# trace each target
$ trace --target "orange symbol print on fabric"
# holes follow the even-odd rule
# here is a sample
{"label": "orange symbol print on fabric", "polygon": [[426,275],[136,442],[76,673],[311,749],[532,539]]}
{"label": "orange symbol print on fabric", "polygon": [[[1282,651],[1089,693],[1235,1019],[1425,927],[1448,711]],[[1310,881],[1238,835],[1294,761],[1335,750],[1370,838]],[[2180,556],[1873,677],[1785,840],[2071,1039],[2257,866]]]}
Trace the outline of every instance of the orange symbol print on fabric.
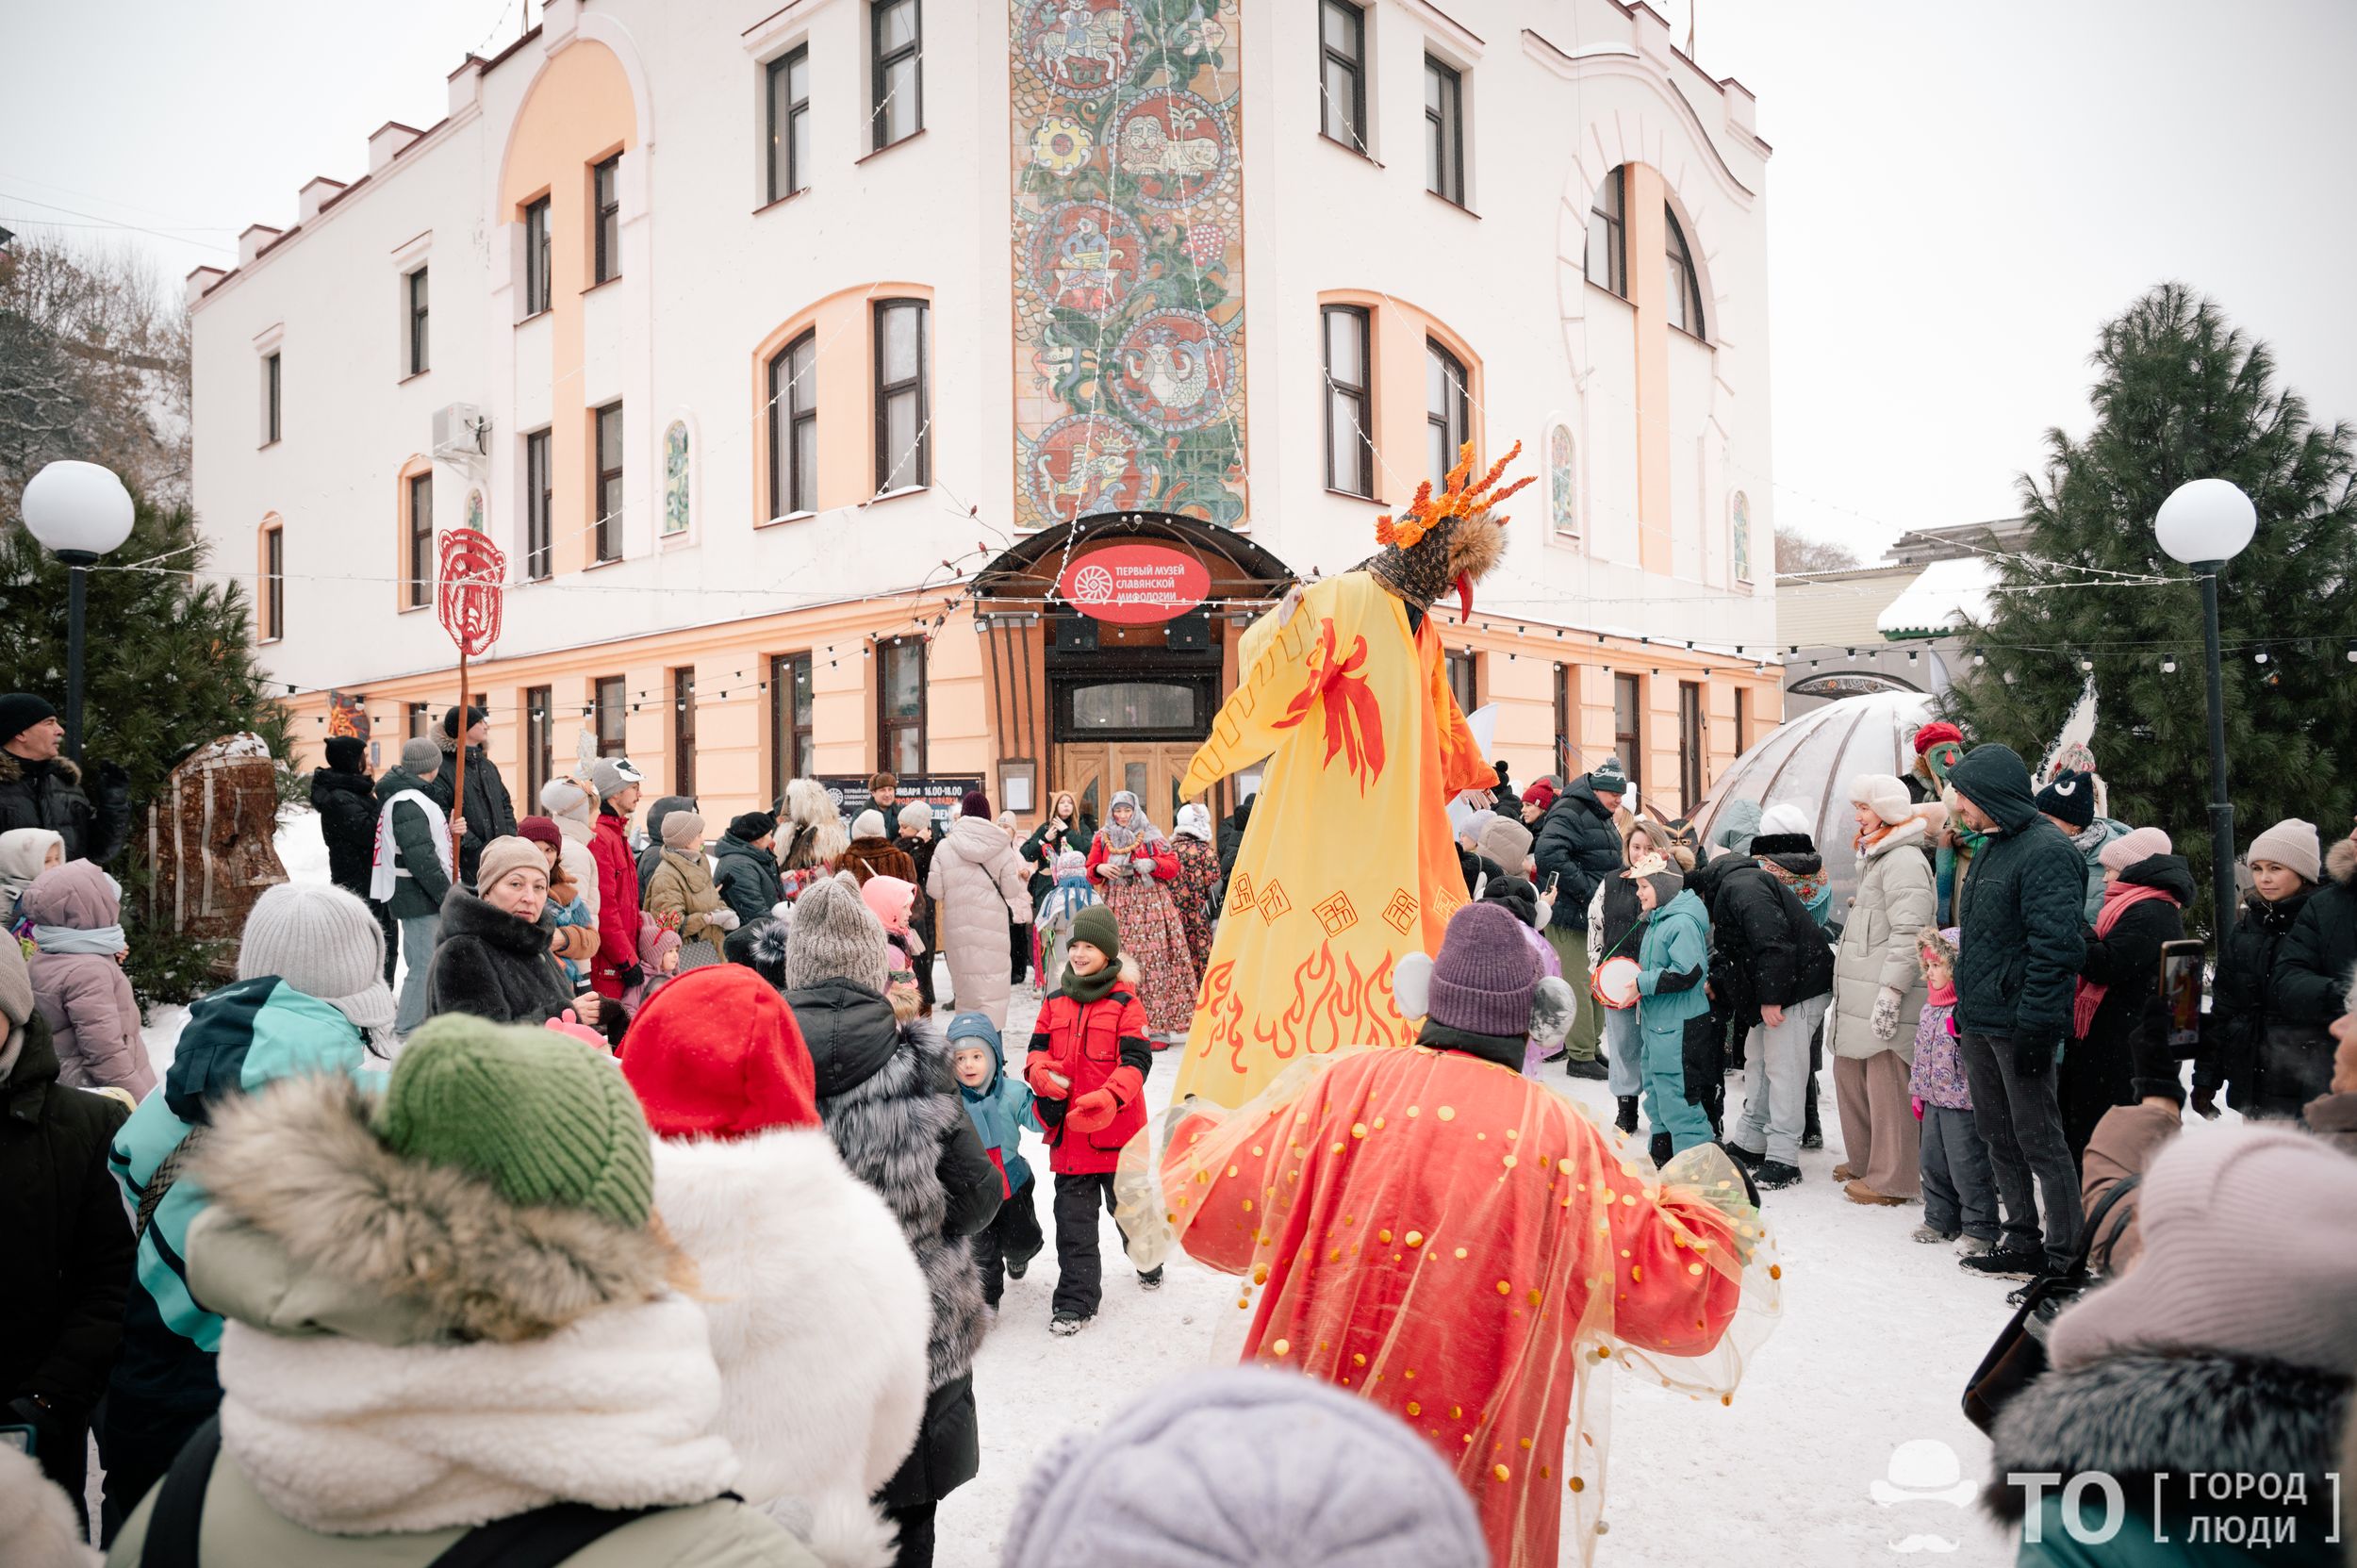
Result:
{"label": "orange symbol print on fabric", "polygon": [[1414,921],[1417,914],[1417,900],[1403,889],[1396,889],[1382,913],[1384,920],[1399,933],[1406,934]]}
{"label": "orange symbol print on fabric", "polygon": [[1234,876],[1230,897],[1225,910],[1229,914],[1238,914],[1256,907],[1257,900],[1248,875],[1239,870]]}
{"label": "orange symbol print on fabric", "polygon": [[1279,883],[1272,881],[1264,889],[1259,900],[1259,909],[1264,919],[1272,923],[1283,915],[1290,912],[1292,906]]}
{"label": "orange symbol print on fabric", "polygon": [[1300,725],[1316,702],[1323,710],[1327,737],[1324,764],[1327,766],[1340,754],[1364,795],[1367,784],[1378,777],[1386,761],[1379,706],[1362,673],[1368,655],[1365,636],[1357,636],[1348,658],[1337,658],[1337,634],[1331,618],[1322,619],[1318,641],[1310,653],[1310,678],[1271,727],[1283,730]]}
{"label": "orange symbol print on fabric", "polygon": [[1339,892],[1312,907],[1312,913],[1317,917],[1328,937],[1338,936],[1358,924],[1358,916],[1346,894]]}

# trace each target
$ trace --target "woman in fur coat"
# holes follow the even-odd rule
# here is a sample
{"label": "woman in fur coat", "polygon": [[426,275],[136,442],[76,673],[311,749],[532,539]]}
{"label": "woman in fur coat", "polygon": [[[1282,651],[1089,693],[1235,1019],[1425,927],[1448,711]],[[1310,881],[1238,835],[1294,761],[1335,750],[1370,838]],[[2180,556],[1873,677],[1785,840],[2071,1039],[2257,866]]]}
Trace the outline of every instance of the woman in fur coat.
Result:
{"label": "woman in fur coat", "polygon": [[185,1448],[113,1543],[112,1562],[138,1564],[181,1488],[192,1491],[201,1511],[177,1539],[157,1539],[163,1559],[215,1568],[265,1563],[423,1568],[471,1533],[567,1502],[612,1511],[602,1535],[564,1560],[579,1568],[660,1563],[814,1568],[816,1560],[771,1519],[727,1496],[742,1467],[715,1425],[724,1403],[701,1306],[679,1293],[694,1271],[655,1223],[650,1133],[630,1087],[601,1054],[550,1032],[446,1015],[416,1032],[379,1097],[338,1075],[305,1075],[220,1104],[190,1172],[212,1197],[187,1234],[191,1287],[228,1319],[221,1334],[222,1421]]}
{"label": "woman in fur coat", "polygon": [[723,1391],[718,1430],[744,1464],[734,1489],[805,1539],[827,1568],[889,1568],[895,1555],[891,1530],[870,1501],[909,1453],[926,1400],[930,1295],[890,1208],[846,1169],[818,1116],[813,1063],[792,1013],[779,994],[745,966],[701,968],[665,987],[635,1017],[623,1043],[621,1072],[637,1094],[654,1136],[655,1206],[671,1236],[694,1263]]}
{"label": "woman in fur coat", "polygon": [[445,898],[427,981],[428,1016],[459,1012],[495,1022],[542,1023],[573,1015],[581,1023],[594,1026],[600,1019],[600,999],[593,991],[574,992],[538,919],[547,899],[547,863],[542,848],[522,837],[497,838],[485,847],[480,864],[481,896],[454,884]]}
{"label": "woman in fur coat", "polygon": [[[1986,1505],[2008,1524],[2037,1509],[2042,1542],[2021,1547],[2020,1564],[2336,1563],[2329,1539],[2342,1435],[2349,1422],[2357,1326],[2357,1160],[2301,1133],[2249,1126],[2172,1140],[2151,1163],[2136,1195],[2143,1250],[2129,1272],[2083,1296],[2055,1319],[2046,1341],[2051,1368],[2003,1408],[1994,1430]],[[2107,1472],[2116,1489],[2083,1488],[2084,1525],[2075,1541],[2065,1527],[2059,1485],[2034,1495],[2007,1482],[2009,1474]],[[2192,1559],[2185,1544],[2196,1518],[2214,1541],[2279,1540],[2286,1549],[2249,1558],[2230,1546]],[[2193,1471],[2276,1477],[2274,1485],[2223,1495],[2187,1483]],[[2126,1518],[2099,1544],[2106,1489],[2125,1501]],[[2304,1477],[2304,1501],[2287,1499],[2288,1478]]]}
{"label": "woman in fur coat", "polygon": [[847,1166],[890,1207],[927,1282],[931,1307],[927,1397],[916,1444],[878,1497],[899,1532],[898,1565],[923,1568],[932,1562],[934,1512],[939,1500],[979,1472],[981,1460],[971,1360],[984,1328],[984,1298],[969,1239],[995,1217],[1004,1187],[958,1097],[948,1040],[929,1020],[898,1023],[884,999],[887,961],[884,930],[846,874],[813,885],[797,900],[789,940],[783,921],[756,941],[755,964],[776,966],[813,1061],[820,1115]]}

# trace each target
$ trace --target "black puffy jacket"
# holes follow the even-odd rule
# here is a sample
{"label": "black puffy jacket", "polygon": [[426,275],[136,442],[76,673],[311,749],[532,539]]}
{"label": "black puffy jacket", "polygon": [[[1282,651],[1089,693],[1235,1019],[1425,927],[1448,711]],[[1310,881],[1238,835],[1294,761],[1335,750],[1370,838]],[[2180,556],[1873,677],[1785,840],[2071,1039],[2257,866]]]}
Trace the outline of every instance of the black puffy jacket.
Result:
{"label": "black puffy jacket", "polygon": [[1972,749],[1951,768],[1949,784],[1999,825],[1975,852],[1954,894],[1960,944],[1954,977],[1958,997],[1954,1020],[1960,1031],[2057,1047],[2070,1035],[2075,985],[2084,954],[2085,864],[2080,850],[2038,812],[2026,766],[2009,748],[1989,743]]}
{"label": "black puffy jacket", "polygon": [[2083,1151],[2104,1110],[2137,1099],[2133,1081],[2140,1045],[2166,1055],[2166,1041],[2155,1037],[2167,1027],[2158,986],[2162,946],[2184,936],[2182,910],[2196,896],[2196,884],[2189,867],[2182,857],[2164,853],[2133,865],[2120,873],[2120,884],[2156,888],[2167,898],[2144,900],[2126,909],[2106,935],[2085,929],[2081,979],[2107,989],[2085,1033],[2068,1047],[2061,1082],[2066,1136],[2074,1149]]}
{"label": "black puffy jacket", "polygon": [[1585,932],[1589,907],[1600,880],[1623,867],[1623,843],[1612,818],[1584,777],[1573,782],[1541,819],[1532,849],[1541,890],[1552,887],[1551,925]]}
{"label": "black puffy jacket", "polygon": [[373,781],[369,775],[322,767],[311,775],[310,801],[319,817],[329,861],[331,882],[365,900],[369,897],[380,808]]}
{"label": "black puffy jacket", "polygon": [[[2325,1030],[2314,1025],[2295,1024],[2276,1016],[2274,971],[2283,942],[2315,893],[2310,887],[2270,904],[2253,891],[2246,893],[2219,952],[2210,1013],[2206,1015],[2194,1081],[2197,1089],[2226,1089],[2228,1103],[2237,1111],[2265,1116],[2296,1117],[2303,1101],[2296,1096],[2312,1075],[2299,1071],[2301,1058],[2319,1046],[2328,1065],[2333,1047]],[[2277,1033],[2283,1057],[2272,1061],[2268,1048],[2270,1032]]]}
{"label": "black puffy jacket", "polygon": [[0,832],[40,828],[58,833],[63,840],[63,857],[67,860],[85,858],[103,865],[113,860],[125,845],[131,825],[127,775],[110,764],[98,770],[96,802],[92,802],[78,764],[62,756],[44,762],[30,762],[0,750]]}
{"label": "black puffy jacket", "polygon": [[1708,973],[1718,1004],[1743,1030],[1758,1024],[1762,1006],[1788,1007],[1833,991],[1833,949],[1797,895],[1748,855],[1723,855],[1690,873],[1686,883],[1708,908],[1711,921],[1711,952]]}
{"label": "black puffy jacket", "polygon": [[2274,974],[2276,1005],[2281,1016],[2295,1023],[2327,1026],[2345,1012],[2346,986],[2352,968],[2357,966],[2357,837],[2334,843],[2328,850],[2325,863],[2326,880],[2309,900],[2277,952]]}
{"label": "black puffy jacket", "polygon": [[0,1088],[0,1233],[8,1237],[10,1287],[0,1295],[0,1402],[36,1395],[50,1399],[65,1422],[78,1428],[104,1392],[117,1353],[135,1256],[130,1222],[107,1164],[111,1140],[127,1114],[113,1098],[62,1084],[47,1025],[37,1011],[20,1028],[25,1040],[15,1066]]}

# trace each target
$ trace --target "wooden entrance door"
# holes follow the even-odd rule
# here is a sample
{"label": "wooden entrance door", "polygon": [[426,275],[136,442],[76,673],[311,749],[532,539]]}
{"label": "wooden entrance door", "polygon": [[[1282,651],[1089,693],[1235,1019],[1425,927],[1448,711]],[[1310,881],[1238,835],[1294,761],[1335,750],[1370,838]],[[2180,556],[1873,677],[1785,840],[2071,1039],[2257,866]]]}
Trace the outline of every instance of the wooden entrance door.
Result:
{"label": "wooden entrance door", "polygon": [[1194,741],[1130,741],[1069,744],[1057,748],[1057,776],[1051,788],[1069,790],[1078,798],[1082,814],[1102,824],[1106,819],[1113,795],[1124,790],[1132,791],[1145,802],[1148,817],[1166,834],[1172,830],[1178,803],[1178,787],[1200,742]]}

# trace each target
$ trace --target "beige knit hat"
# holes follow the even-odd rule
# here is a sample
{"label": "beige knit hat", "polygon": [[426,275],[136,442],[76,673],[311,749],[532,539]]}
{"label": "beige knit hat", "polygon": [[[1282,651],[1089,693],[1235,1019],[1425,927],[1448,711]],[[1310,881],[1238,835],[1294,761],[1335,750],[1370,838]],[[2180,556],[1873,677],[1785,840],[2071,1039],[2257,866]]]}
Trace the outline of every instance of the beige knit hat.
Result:
{"label": "beige knit hat", "polygon": [[675,810],[665,817],[661,831],[664,847],[684,852],[701,841],[705,834],[705,822],[701,816],[693,810]]}
{"label": "beige knit hat", "polygon": [[2344,1378],[2357,1362],[2357,1161],[2300,1132],[2244,1127],[2236,1130],[2195,1129],[2169,1142],[2149,1166],[2138,1198],[2136,1218],[2144,1251],[2133,1273],[2088,1295],[2056,1319],[2049,1338],[2049,1353],[2056,1369],[2070,1369],[2131,1350],[2184,1348],[2269,1359]]}
{"label": "beige knit hat", "polygon": [[2290,868],[2311,884],[2320,882],[2323,857],[2320,836],[2314,824],[2295,817],[2279,822],[2252,839],[2245,862],[2271,861]]}
{"label": "beige knit hat", "polygon": [[539,845],[519,836],[509,835],[493,839],[481,853],[475,887],[479,890],[490,888],[511,871],[525,867],[541,872],[545,878],[548,867],[547,855]]}

